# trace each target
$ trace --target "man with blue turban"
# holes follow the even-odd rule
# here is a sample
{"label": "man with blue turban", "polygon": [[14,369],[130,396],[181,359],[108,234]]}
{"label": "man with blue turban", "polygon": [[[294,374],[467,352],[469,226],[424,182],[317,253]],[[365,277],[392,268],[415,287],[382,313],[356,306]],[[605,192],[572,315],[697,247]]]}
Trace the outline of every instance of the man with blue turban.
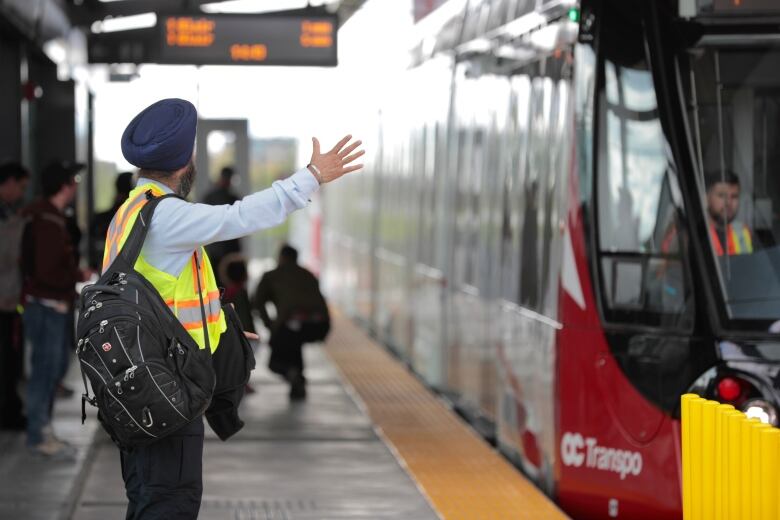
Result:
{"label": "man with blue turban", "polygon": [[[232,204],[214,206],[187,202],[182,198],[167,198],[160,202],[153,215],[136,269],[166,298],[178,298],[180,291],[196,291],[207,296],[204,319],[185,323],[185,313],[175,314],[202,349],[207,345],[215,352],[226,325],[219,305],[213,307],[209,299],[218,292],[208,257],[203,254],[201,264],[196,263],[203,246],[214,242],[235,239],[282,223],[291,212],[306,206],[321,184],[331,182],[363,166],[350,164],[363,154],[359,140],[351,143],[349,134],[326,153],[321,153],[318,140],[313,137],[313,151],[309,165],[266,189],[252,194]],[[141,199],[149,190],[156,195],[174,193],[185,198],[192,187],[196,173],[193,162],[193,150],[196,136],[197,112],[190,102],[180,99],[163,99],[144,109],[129,124],[122,135],[121,148],[126,160],[139,169],[137,186],[112,222],[107,238],[103,266],[104,271],[116,256],[125,231],[122,220],[142,204]],[[202,457],[204,430],[202,417],[198,417],[176,432],[150,444],[121,451],[122,472],[129,501],[126,519],[190,519],[198,516],[202,492]],[[209,423],[223,425],[229,418],[213,417],[206,413]],[[193,288],[193,277],[203,281],[206,286]]]}

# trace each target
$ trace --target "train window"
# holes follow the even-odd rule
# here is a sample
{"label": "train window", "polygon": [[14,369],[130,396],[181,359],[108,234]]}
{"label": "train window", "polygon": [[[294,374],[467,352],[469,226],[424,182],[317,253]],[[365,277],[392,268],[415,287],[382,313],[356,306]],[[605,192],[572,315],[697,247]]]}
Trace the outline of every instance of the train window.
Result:
{"label": "train window", "polygon": [[608,320],[649,325],[688,326],[690,290],[683,267],[681,237],[676,220],[680,201],[679,190],[669,149],[661,127],[652,75],[644,58],[644,50],[640,48],[635,52],[625,51],[614,61],[604,57],[602,65],[602,86],[599,96],[599,121],[597,195],[598,241],[600,258],[601,284],[605,313]]}
{"label": "train window", "polygon": [[507,136],[508,144],[506,148],[513,151],[509,159],[503,184],[502,199],[501,249],[500,253],[502,274],[499,294],[503,299],[516,303],[520,302],[518,290],[521,270],[520,259],[521,250],[519,229],[521,217],[523,185],[522,184],[525,174],[528,138],[529,112],[531,83],[528,75],[521,75],[512,79],[511,91],[512,89]]}
{"label": "train window", "polygon": [[[544,233],[543,266],[542,275],[545,285],[542,312],[548,316],[556,316],[558,305],[558,280],[562,250],[562,237],[559,226],[562,221],[565,210],[564,202],[566,193],[565,172],[568,172],[571,158],[571,135],[569,122],[571,121],[571,86],[567,77],[556,78],[553,116],[550,122],[550,141],[549,146],[550,160],[547,181]],[[563,54],[560,61],[565,61],[571,55]]]}
{"label": "train window", "polygon": [[457,187],[455,205],[455,226],[453,266],[454,274],[454,282],[457,286],[474,285],[475,275],[476,246],[473,241],[475,234],[474,196],[475,168],[477,149],[481,144],[481,132],[475,123],[474,110],[476,93],[474,80],[467,78],[462,74],[458,79],[456,105],[456,111],[458,119],[458,138]]}
{"label": "train window", "polygon": [[466,202],[468,207],[467,216],[467,265],[465,283],[473,287],[477,287],[477,282],[480,254],[480,209],[479,205],[482,188],[482,177],[485,160],[485,130],[481,127],[479,122],[475,120],[475,126],[472,136],[471,160],[469,166],[469,183],[467,187]]}
{"label": "train window", "polygon": [[689,118],[695,143],[694,154],[697,160],[704,218],[708,222],[710,252],[716,259],[720,283],[729,315],[732,319],[768,321],[767,327],[780,317],[780,185],[780,68],[780,45],[769,43],[762,45],[757,42],[755,47],[722,47],[715,44],[691,49],[683,56],[689,70],[683,75],[690,108]]}
{"label": "train window", "polygon": [[540,206],[541,192],[545,189],[542,184],[547,165],[546,160],[548,153],[546,138],[549,100],[549,91],[546,87],[548,78],[536,77],[532,79],[531,92],[528,146],[526,158],[527,164],[525,172],[523,200],[523,212],[520,243],[521,253],[520,303],[524,306],[533,309],[538,308],[540,285],[540,228],[543,221],[540,217]]}

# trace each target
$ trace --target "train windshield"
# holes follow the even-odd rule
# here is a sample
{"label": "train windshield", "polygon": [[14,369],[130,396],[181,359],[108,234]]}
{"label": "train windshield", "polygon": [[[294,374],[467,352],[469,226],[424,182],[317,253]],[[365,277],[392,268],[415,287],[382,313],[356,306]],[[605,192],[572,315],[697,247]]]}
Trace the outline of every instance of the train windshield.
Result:
{"label": "train windshield", "polygon": [[750,46],[729,46],[726,38],[709,42],[704,37],[702,45],[688,50],[684,59],[688,68],[683,74],[695,158],[698,163],[700,193],[707,222],[709,250],[716,259],[719,280],[730,319],[764,322],[771,332],[780,332],[780,65],[780,46],[776,43],[755,43]]}

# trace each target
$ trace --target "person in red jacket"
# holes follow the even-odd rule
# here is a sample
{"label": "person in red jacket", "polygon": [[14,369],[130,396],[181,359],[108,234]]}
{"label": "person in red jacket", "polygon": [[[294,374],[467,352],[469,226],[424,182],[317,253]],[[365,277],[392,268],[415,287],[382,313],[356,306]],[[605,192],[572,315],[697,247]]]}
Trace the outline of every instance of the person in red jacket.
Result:
{"label": "person in red jacket", "polygon": [[90,272],[80,270],[76,262],[71,236],[68,230],[64,210],[74,199],[77,189],[76,174],[83,166],[65,162],[59,162],[46,166],[41,175],[42,196],[23,210],[22,214],[30,220],[25,231],[23,241],[23,265],[25,304],[23,317],[25,334],[32,347],[31,360],[31,372],[27,387],[27,446],[33,453],[49,457],[73,456],[73,447],[55,437],[50,425],[52,408],[56,387],[67,366],[67,356],[73,339],[68,336],[68,320],[73,320],[71,305],[75,295],[75,284],[88,278]]}

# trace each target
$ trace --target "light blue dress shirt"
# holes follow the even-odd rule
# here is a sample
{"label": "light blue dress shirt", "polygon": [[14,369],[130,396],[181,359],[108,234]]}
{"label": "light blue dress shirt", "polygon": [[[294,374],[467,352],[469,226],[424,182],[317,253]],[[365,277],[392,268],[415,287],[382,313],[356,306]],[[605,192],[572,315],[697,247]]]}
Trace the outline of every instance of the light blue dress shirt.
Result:
{"label": "light blue dress shirt", "polygon": [[[310,196],[318,190],[319,184],[315,177],[306,167],[283,180],[275,181],[271,187],[247,196],[233,204],[216,206],[188,202],[174,197],[161,201],[155,211],[142,251],[145,260],[154,267],[175,277],[179,275],[198,247],[215,242],[234,239],[281,224],[290,213],[308,205]],[[145,178],[139,178],[137,185],[153,183],[166,193],[172,193],[172,189],[161,183]]]}

